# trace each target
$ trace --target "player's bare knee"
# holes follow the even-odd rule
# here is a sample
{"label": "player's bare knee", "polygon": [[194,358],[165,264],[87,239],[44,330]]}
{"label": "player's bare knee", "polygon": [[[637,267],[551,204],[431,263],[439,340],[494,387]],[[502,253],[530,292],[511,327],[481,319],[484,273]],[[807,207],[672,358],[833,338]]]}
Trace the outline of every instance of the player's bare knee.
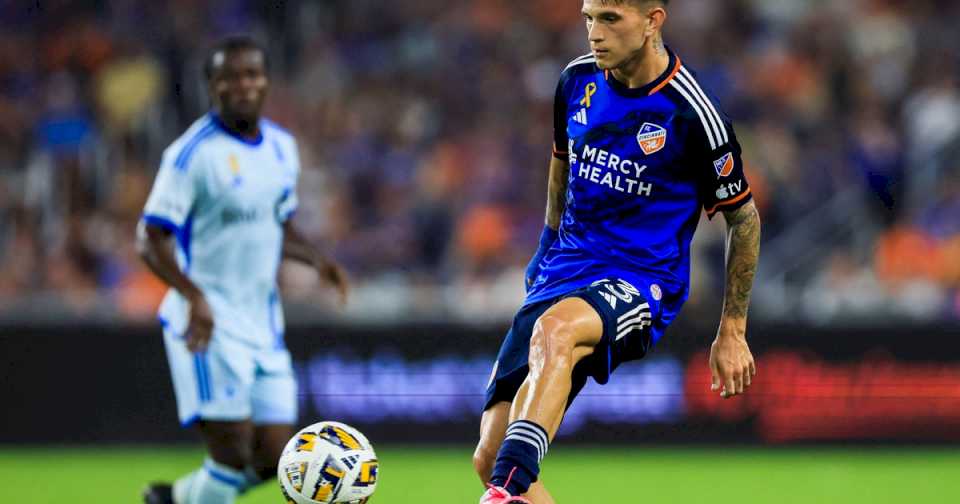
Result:
{"label": "player's bare knee", "polygon": [[571,323],[560,317],[549,315],[544,315],[537,320],[531,337],[529,366],[531,374],[535,377],[546,368],[573,368],[573,351],[576,346],[574,329]]}
{"label": "player's bare knee", "polygon": [[498,451],[490,448],[481,442],[477,447],[473,455],[473,464],[475,470],[482,482],[486,482],[490,480]]}

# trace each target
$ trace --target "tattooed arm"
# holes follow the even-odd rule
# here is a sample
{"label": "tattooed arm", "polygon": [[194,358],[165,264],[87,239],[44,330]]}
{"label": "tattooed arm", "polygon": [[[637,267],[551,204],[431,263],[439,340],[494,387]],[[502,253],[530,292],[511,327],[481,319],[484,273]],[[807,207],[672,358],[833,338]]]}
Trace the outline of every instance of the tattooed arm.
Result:
{"label": "tattooed arm", "polygon": [[723,317],[724,321],[736,322],[740,333],[744,332],[747,313],[755,272],[758,264],[761,232],[759,214],[754,203],[750,202],[735,210],[723,213],[727,223],[726,262],[726,279],[723,309]]}
{"label": "tattooed arm", "polygon": [[752,201],[737,209],[723,213],[727,224],[726,263],[726,276],[722,316],[717,336],[711,348],[710,363],[713,378],[712,389],[721,391],[721,396],[725,398],[741,393],[750,386],[752,377],[756,374],[756,367],[745,337],[748,306],[759,255],[760,235],[760,220],[756,205]]}

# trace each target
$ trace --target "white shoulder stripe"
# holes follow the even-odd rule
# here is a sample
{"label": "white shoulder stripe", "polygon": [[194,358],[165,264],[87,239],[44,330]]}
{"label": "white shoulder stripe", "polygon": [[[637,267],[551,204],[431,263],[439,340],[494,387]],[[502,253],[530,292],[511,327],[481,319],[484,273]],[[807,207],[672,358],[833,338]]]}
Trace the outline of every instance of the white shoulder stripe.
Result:
{"label": "white shoulder stripe", "polygon": [[708,113],[709,111],[717,122],[721,135],[720,139],[723,145],[729,142],[729,136],[722,118],[712,102],[689,71],[685,67],[681,66],[680,74],[687,78],[692,85],[693,89],[705,103]]}
{"label": "white shoulder stripe", "polygon": [[577,61],[589,58],[594,57],[592,52],[579,56],[570,62],[571,63],[577,62]]}
{"label": "white shoulder stripe", "polygon": [[718,146],[723,144],[723,137],[717,122],[717,120],[710,111],[709,106],[696,92],[693,87],[685,77],[679,72],[675,78],[675,79],[692,97],[706,117]]}
{"label": "white shoulder stripe", "polygon": [[696,112],[700,119],[709,141],[711,150],[716,150],[718,146],[712,129],[708,122],[706,116],[700,106],[685,89],[682,85],[679,84],[677,78],[670,80],[670,85],[678,91],[688,102]]}
{"label": "white shoulder stripe", "polygon": [[580,57],[570,62],[564,69],[565,71],[575,66],[586,64],[593,64],[596,60],[592,54],[588,54]]}

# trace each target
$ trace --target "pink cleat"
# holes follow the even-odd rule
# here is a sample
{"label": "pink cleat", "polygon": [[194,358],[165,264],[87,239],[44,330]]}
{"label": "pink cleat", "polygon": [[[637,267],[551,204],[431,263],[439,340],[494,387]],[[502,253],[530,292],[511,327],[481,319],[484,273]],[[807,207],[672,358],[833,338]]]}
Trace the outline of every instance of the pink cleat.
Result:
{"label": "pink cleat", "polygon": [[479,504],[531,504],[530,501],[522,497],[513,496],[504,488],[488,484],[488,488],[481,498]]}
{"label": "pink cleat", "polygon": [[[479,504],[532,504],[529,500],[518,496],[513,496],[503,487],[499,487],[489,483],[488,482],[486,491],[481,498]],[[510,481],[516,470],[516,466],[510,473],[504,486],[508,486]]]}

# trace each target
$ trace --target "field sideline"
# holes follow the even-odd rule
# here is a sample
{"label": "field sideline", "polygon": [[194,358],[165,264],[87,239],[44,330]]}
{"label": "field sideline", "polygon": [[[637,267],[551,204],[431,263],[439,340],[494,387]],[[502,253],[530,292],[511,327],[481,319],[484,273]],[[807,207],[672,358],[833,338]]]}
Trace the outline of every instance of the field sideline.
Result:
{"label": "field sideline", "polygon": [[[656,448],[579,448],[556,446],[544,462],[545,481],[559,502],[580,504],[621,503],[846,503],[960,503],[960,452],[954,449],[931,450],[907,448],[826,449]],[[0,502],[15,504],[101,504],[140,503],[139,490],[148,480],[173,478],[198,465],[203,454],[193,448],[108,447],[102,448],[0,448]],[[427,448],[384,446],[377,451],[382,464],[378,489],[373,504],[476,503],[482,490],[472,471],[469,447]],[[239,500],[239,504],[279,504],[283,502],[274,480]]]}

